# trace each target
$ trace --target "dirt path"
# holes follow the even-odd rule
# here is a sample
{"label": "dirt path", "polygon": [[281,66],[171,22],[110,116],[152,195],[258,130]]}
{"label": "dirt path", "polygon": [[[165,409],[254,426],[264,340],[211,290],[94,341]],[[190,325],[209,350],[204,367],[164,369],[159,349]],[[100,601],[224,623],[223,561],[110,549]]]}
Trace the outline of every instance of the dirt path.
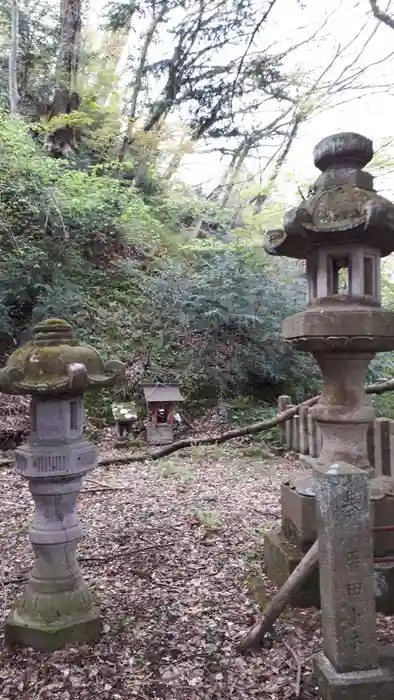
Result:
{"label": "dirt path", "polygon": [[[0,698],[55,700],[117,700],[154,698],[166,700],[294,699],[295,663],[286,643],[290,644],[303,664],[304,698],[316,697],[311,671],[311,653],[320,647],[319,618],[317,611],[289,612],[278,624],[270,647],[244,658],[236,654],[235,645],[256,614],[259,604],[272,590],[261,575],[262,533],[279,521],[279,478],[296,467],[291,461],[245,456],[242,449],[229,446],[225,448],[195,449],[163,461],[97,471],[84,481],[87,491],[80,496],[79,509],[87,534],[79,549],[82,571],[102,600],[103,634],[99,645],[44,654],[30,650],[0,651]],[[21,584],[9,582],[31,566],[31,551],[26,535],[32,507],[27,487],[10,469],[0,472],[0,544],[1,550],[0,579],[7,582],[0,589],[0,611],[3,621]],[[106,484],[118,489],[105,492]]]}

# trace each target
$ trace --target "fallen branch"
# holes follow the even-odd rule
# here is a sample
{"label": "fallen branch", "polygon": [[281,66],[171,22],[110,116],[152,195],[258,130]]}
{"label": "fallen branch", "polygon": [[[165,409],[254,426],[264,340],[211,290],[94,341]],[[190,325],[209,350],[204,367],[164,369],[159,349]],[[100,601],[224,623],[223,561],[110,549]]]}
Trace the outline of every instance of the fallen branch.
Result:
{"label": "fallen branch", "polygon": [[[255,434],[279,425],[296,415],[301,406],[313,407],[318,401],[321,395],[317,395],[290,408],[271,419],[228,431],[219,435],[184,438],[180,440],[152,452],[147,451],[142,453],[130,453],[118,456],[99,458],[99,466],[105,467],[120,464],[150,460],[154,461],[182,449],[204,445],[209,445],[218,444],[247,435]],[[394,390],[394,378],[386,381],[373,384],[366,386],[366,394],[379,394],[389,391]],[[14,464],[14,458],[0,460],[0,467],[11,466]]]}
{"label": "fallen branch", "polygon": [[[153,452],[137,453],[126,454],[118,457],[108,458],[103,458],[99,460],[99,466],[107,466],[132,462],[148,460],[156,460],[169,455],[179,450],[195,446],[206,445],[219,444],[242,436],[255,434],[272,428],[292,418],[298,411],[301,406],[311,407],[318,402],[320,395],[316,395],[310,399],[290,408],[271,419],[246,426],[238,429],[234,429],[220,435],[195,437],[186,438],[165,446]],[[386,381],[367,385],[365,389],[367,394],[379,394],[387,391],[394,390],[394,378]]]}
{"label": "fallen branch", "polygon": [[147,460],[156,460],[162,457],[169,455],[178,450],[203,445],[220,444],[229,440],[248,435],[255,434],[264,430],[268,430],[273,427],[287,420],[295,415],[301,406],[312,406],[316,404],[319,397],[317,396],[290,408],[271,419],[246,426],[242,428],[234,429],[219,435],[195,437],[186,438],[165,446],[153,452],[131,454],[99,459],[99,466],[106,466],[131,462]]}
{"label": "fallen branch", "polygon": [[291,655],[295,663],[296,667],[296,676],[294,696],[295,699],[299,699],[301,694],[301,672],[302,670],[301,663],[296,653],[286,641],[283,641],[283,643],[286,648]]}
{"label": "fallen branch", "polygon": [[317,566],[318,562],[318,541],[316,540],[281,588],[270,601],[258,618],[254,625],[248,630],[247,634],[243,637],[238,646],[238,650],[242,653],[262,642],[266,634],[270,630],[277,619],[289,603],[291,599],[302,587]]}

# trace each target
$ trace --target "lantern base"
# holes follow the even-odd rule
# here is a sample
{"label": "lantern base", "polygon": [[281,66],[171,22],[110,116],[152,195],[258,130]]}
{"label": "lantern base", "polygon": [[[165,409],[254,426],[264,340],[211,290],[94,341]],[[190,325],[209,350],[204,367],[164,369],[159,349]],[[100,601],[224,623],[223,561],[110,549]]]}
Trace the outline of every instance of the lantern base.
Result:
{"label": "lantern base", "polygon": [[46,623],[20,615],[16,609],[11,612],[5,624],[5,643],[10,646],[18,646],[31,647],[37,651],[50,652],[69,646],[75,646],[81,644],[96,644],[100,639],[101,628],[100,611],[98,607],[93,607],[88,613],[72,616],[57,623]]}

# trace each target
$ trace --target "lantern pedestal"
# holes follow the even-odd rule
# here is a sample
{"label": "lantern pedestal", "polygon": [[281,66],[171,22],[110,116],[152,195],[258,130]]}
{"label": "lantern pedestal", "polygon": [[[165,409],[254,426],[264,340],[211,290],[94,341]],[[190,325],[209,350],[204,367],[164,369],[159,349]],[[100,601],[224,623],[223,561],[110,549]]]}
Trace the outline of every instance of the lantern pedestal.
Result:
{"label": "lantern pedestal", "polygon": [[34,564],[21,598],[17,601],[5,625],[5,638],[7,643],[28,646],[41,651],[50,651],[69,645],[98,642],[100,635],[100,614],[93,593],[84,581],[76,559],[76,551],[82,532],[76,509],[77,496],[81,490],[83,475],[97,466],[99,450],[83,438],[84,417],[83,394],[87,388],[111,387],[124,376],[124,365],[115,360],[104,363],[93,347],[79,344],[73,334],[71,325],[59,319],[50,319],[35,326],[32,339],[11,355],[5,368],[0,371],[0,391],[13,395],[31,395],[30,414],[31,428],[27,444],[16,450],[16,471],[27,480],[35,505],[35,513],[29,535],[34,555]]}
{"label": "lantern pedestal", "polygon": [[[311,195],[302,204],[285,215],[284,230],[268,232],[265,246],[268,253],[305,260],[308,283],[308,305],[306,310],[283,321],[283,335],[296,350],[312,353],[320,366],[325,385],[317,404],[309,410],[309,415],[316,420],[322,437],[322,449],[316,462],[320,470],[326,470],[333,464],[344,462],[368,472],[373,526],[394,525],[394,480],[388,477],[376,477],[368,457],[367,436],[368,428],[375,416],[370,397],[365,392],[366,370],[376,353],[394,349],[394,314],[381,309],[380,288],[380,259],[394,250],[394,205],[376,193],[373,187],[373,177],[361,169],[371,160],[373,154],[372,143],[359,134],[345,133],[323,139],[314,150],[314,163],[321,171]],[[305,471],[284,481],[281,491],[281,529],[264,534],[264,565],[268,578],[281,586],[316,539],[315,486],[311,471]],[[375,564],[376,600],[377,610],[394,612],[394,563]],[[374,533],[374,557],[394,556],[394,532]],[[297,604],[320,604],[317,574],[293,602]]]}
{"label": "lantern pedestal", "polygon": [[6,623],[5,635],[7,643],[29,646],[39,650],[50,651],[68,644],[97,642],[100,636],[100,615],[92,593],[84,582],[76,558],[76,550],[83,533],[76,510],[76,501],[82,486],[82,475],[98,466],[98,450],[83,438],[83,406],[82,397],[67,399],[41,400],[33,397],[31,408],[32,428],[29,443],[16,451],[16,471],[29,481],[29,488],[35,504],[35,513],[29,535],[34,554],[34,564],[22,597]]}

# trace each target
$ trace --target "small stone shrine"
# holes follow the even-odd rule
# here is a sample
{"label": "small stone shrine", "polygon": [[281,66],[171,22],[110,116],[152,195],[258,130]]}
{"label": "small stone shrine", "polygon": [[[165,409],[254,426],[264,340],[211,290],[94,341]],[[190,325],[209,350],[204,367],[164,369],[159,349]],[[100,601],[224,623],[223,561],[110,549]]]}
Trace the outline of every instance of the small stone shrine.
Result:
{"label": "small stone shrine", "polygon": [[16,471],[27,480],[35,505],[35,513],[29,535],[34,553],[34,564],[24,591],[5,624],[5,637],[8,644],[30,646],[38,650],[51,651],[69,644],[97,642],[100,636],[100,613],[92,593],[84,581],[76,559],[76,551],[82,532],[76,509],[76,499],[81,489],[83,475],[97,466],[99,450],[83,437],[84,416],[83,395],[85,390],[113,386],[121,377],[125,367],[115,360],[104,364],[95,349],[77,342],[68,323],[60,320],[49,320],[36,326],[32,339],[11,355],[4,369],[0,370],[0,392],[16,395],[31,395],[30,415],[31,427],[28,443],[16,450]]}
{"label": "small stone shrine", "polygon": [[175,420],[174,407],[184,400],[180,392],[179,384],[169,384],[153,383],[151,384],[144,384],[142,388],[147,408],[148,413],[146,429],[146,438],[149,445],[164,445],[173,443],[173,436]]}
{"label": "small stone shrine", "polygon": [[[371,399],[365,392],[365,377],[368,366],[376,352],[394,350],[394,313],[382,310],[380,296],[380,259],[394,251],[394,205],[373,190],[373,177],[362,169],[373,157],[372,141],[354,133],[342,133],[323,139],[314,149],[314,163],[321,171],[309,197],[285,215],[284,229],[267,232],[265,248],[270,254],[287,256],[306,261],[308,285],[308,305],[306,310],[286,319],[283,324],[283,335],[295,349],[313,353],[323,373],[324,387],[318,402],[308,413],[316,420],[322,439],[322,448],[316,465],[323,470],[338,462],[345,462],[364,470],[368,474],[373,525],[377,526],[394,525],[394,481],[387,477],[376,477],[369,461],[366,435],[374,415]],[[268,578],[281,586],[317,537],[315,489],[312,473],[305,471],[284,481],[281,488],[281,529],[266,532],[264,546],[264,563]],[[394,563],[375,564],[378,609],[388,612],[394,610]],[[394,555],[394,532],[374,533],[374,555],[380,557]],[[294,604],[320,604],[317,573],[293,601]]]}
{"label": "small stone shrine", "polygon": [[392,648],[379,647],[377,643],[373,562],[373,549],[370,513],[368,471],[344,463],[337,463],[327,469],[317,465],[314,469],[316,495],[319,554],[323,650],[314,657],[314,665],[322,700],[387,700],[394,696],[394,654]]}
{"label": "small stone shrine", "polygon": [[125,403],[112,403],[112,413],[115,420],[115,425],[117,442],[117,446],[123,445],[127,445],[129,441],[135,438],[135,429],[138,419],[138,414],[137,407],[135,402],[129,402]]}

